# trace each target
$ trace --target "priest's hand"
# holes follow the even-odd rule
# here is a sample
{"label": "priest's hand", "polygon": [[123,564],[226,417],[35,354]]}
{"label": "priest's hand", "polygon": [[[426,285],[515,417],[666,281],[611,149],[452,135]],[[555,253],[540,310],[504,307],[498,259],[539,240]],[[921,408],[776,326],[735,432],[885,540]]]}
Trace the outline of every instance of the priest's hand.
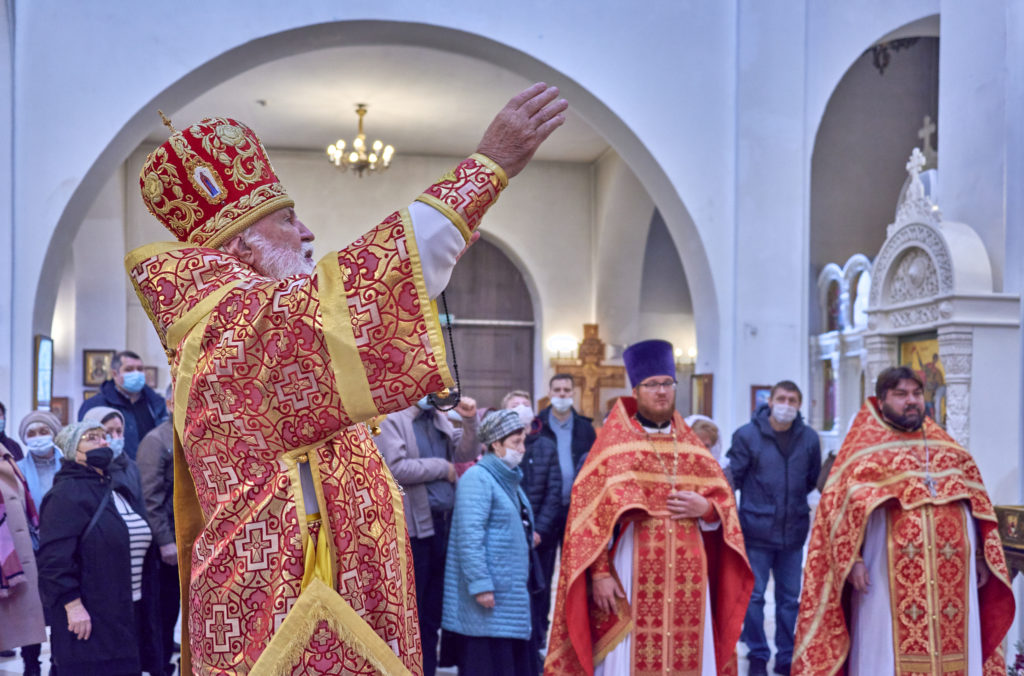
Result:
{"label": "priest's hand", "polygon": [[564,123],[568,102],[558,98],[559,91],[557,87],[549,87],[544,83],[537,83],[512,98],[493,120],[486,131],[476,151],[488,157],[502,167],[508,178],[512,178],[524,168],[539,147],[553,131]]}
{"label": "priest's hand", "polygon": [[477,407],[475,400],[469,397],[460,396],[460,399],[454,410],[463,418],[470,418],[476,415]]}
{"label": "priest's hand", "polygon": [[493,592],[484,592],[474,596],[477,603],[486,608],[495,608],[495,601]]}
{"label": "priest's hand", "polygon": [[66,604],[65,608],[68,624],[68,631],[73,634],[80,640],[88,640],[91,634],[91,617],[79,598]]}
{"label": "priest's hand", "polygon": [[978,570],[978,586],[979,588],[985,585],[989,581],[991,574],[986,562],[983,558],[975,560]]}
{"label": "priest's hand", "polygon": [[870,582],[867,568],[863,561],[857,561],[854,565],[847,579],[859,593],[866,593],[870,585]]}
{"label": "priest's hand", "polygon": [[670,518],[675,520],[687,518],[698,518],[707,513],[710,507],[708,500],[696,492],[690,491],[676,491],[669,494],[667,501],[667,506],[671,516]]}
{"label": "priest's hand", "polygon": [[617,606],[616,597],[625,599],[626,596],[617,580],[611,576],[607,577],[592,579],[592,594],[594,602],[597,607],[605,612],[610,614],[614,613]]}

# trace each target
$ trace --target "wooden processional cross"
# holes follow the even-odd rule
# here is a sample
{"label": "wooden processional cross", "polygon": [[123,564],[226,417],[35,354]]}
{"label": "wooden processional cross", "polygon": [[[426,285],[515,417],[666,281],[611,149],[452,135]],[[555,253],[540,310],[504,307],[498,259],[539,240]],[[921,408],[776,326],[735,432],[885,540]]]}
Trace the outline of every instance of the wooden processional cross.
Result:
{"label": "wooden processional cross", "polygon": [[581,393],[578,410],[584,415],[595,419],[595,423],[599,422],[603,414],[601,394],[602,388],[626,388],[625,370],[624,366],[603,364],[606,344],[598,338],[598,324],[584,324],[584,339],[579,345],[578,358],[570,358],[556,357],[551,359],[551,365],[557,373],[571,374]]}

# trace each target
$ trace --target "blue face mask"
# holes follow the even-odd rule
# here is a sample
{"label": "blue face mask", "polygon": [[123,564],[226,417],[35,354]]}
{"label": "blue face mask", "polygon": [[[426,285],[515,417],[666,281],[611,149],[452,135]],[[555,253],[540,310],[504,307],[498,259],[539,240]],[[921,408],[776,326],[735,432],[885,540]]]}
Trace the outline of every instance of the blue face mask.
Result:
{"label": "blue face mask", "polygon": [[145,374],[140,371],[131,371],[123,375],[123,389],[131,393],[136,393],[141,391],[145,385]]}
{"label": "blue face mask", "polygon": [[112,449],[114,458],[118,457],[124,450],[124,438],[113,438],[109,435],[107,436],[108,446]]}
{"label": "blue face mask", "polygon": [[432,406],[429,402],[429,398],[425,396],[416,402],[416,405],[422,410],[431,410]]}
{"label": "blue face mask", "polygon": [[4,434],[5,428],[5,418],[0,418],[0,435]]}

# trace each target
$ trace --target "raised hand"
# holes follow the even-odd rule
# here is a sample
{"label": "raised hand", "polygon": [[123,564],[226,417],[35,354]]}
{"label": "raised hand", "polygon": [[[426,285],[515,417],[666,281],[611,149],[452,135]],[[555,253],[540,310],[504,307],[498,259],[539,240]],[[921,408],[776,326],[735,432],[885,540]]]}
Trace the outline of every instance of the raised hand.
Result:
{"label": "raised hand", "polygon": [[510,178],[518,174],[526,165],[539,147],[553,131],[564,123],[568,102],[558,98],[559,91],[557,87],[549,87],[544,83],[537,83],[512,98],[493,120],[484,134],[476,151],[497,162]]}

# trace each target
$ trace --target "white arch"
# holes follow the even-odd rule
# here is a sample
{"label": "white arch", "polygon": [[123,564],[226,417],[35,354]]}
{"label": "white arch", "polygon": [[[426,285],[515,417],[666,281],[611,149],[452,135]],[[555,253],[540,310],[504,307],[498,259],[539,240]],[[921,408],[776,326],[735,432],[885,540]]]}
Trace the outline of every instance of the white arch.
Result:
{"label": "white arch", "polygon": [[[69,254],[67,243],[71,241],[100,187],[147,135],[155,108],[175,110],[207,89],[251,67],[298,53],[339,46],[374,44],[397,44],[432,48],[478,58],[530,78],[558,82],[576,110],[611,144],[640,180],[665,219],[687,271],[696,316],[702,318],[697,329],[702,362],[715,370],[719,361],[720,326],[718,301],[707,253],[697,228],[673,185],[652,154],[614,111],[566,74],[524,52],[478,34],[432,25],[397,21],[367,20],[311,24],[270,34],[230,48],[169,84],[126,120],[112,136],[73,189],[58,218],[41,265],[33,272],[37,275],[31,321],[34,332],[47,332],[51,323],[58,288],[52,277],[42,271],[62,268]],[[25,396],[20,384],[28,381],[29,364],[14,364],[12,371],[15,398]],[[27,345],[14,345],[12,353],[28,354]]]}

